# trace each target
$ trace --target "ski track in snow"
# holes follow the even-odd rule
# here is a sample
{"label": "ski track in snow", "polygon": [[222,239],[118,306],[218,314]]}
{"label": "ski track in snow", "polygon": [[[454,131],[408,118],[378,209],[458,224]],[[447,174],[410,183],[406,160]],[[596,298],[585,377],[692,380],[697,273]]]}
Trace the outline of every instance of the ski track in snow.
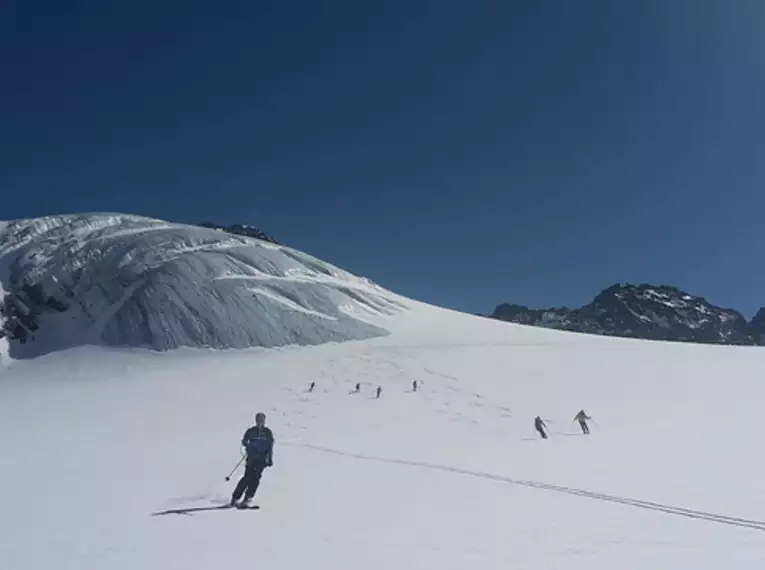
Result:
{"label": "ski track in snow", "polygon": [[585,498],[615,503],[633,507],[657,511],[668,514],[752,529],[761,531],[765,531],[765,521],[760,521],[728,516],[636,499],[621,497],[535,481],[518,480],[508,477],[485,472],[470,470],[431,463],[366,455],[333,449],[318,445],[305,443],[284,442],[280,445],[306,448],[341,456],[362,460],[408,466],[429,469],[467,476],[504,482],[520,486],[568,494]]}

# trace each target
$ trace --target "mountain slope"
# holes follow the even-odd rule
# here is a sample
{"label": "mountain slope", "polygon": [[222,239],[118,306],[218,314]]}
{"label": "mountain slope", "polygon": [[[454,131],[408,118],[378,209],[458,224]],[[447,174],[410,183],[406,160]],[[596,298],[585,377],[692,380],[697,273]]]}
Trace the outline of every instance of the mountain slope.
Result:
{"label": "mountain slope", "polygon": [[13,357],[28,357],[83,344],[169,349],[183,346],[220,348],[269,347],[361,339],[387,334],[385,323],[388,316],[405,308],[407,302],[376,285],[298,251],[283,246],[217,230],[119,214],[89,214],[4,222],[0,228],[0,280],[6,291],[5,312],[13,316],[7,324]]}
{"label": "mountain slope", "polygon": [[497,306],[490,317],[497,319],[524,324],[592,334],[659,340],[683,341],[712,344],[753,345],[765,340],[765,311],[759,324],[756,318],[751,324],[738,311],[717,307],[701,297],[693,296],[674,287],[644,284],[634,285],[613,285],[596,296],[592,303],[576,309],[561,308],[533,309],[519,305],[505,304]]}
{"label": "mountain slope", "polygon": [[[517,326],[417,305],[390,318],[392,334],[374,339],[284,350],[147,352],[83,347],[24,362],[15,361],[0,375],[0,446],[3,456],[0,496],[0,569],[120,570],[181,568],[187,570],[272,568],[285,570],[354,568],[389,570],[545,568],[551,570],[760,568],[765,554],[765,484],[761,446],[765,352],[745,348],[634,341]],[[237,461],[240,436],[258,410],[265,411],[276,438],[275,466],[265,472],[257,497],[260,512],[203,511],[151,516],[166,509],[208,508],[228,499],[235,481],[223,481]],[[584,438],[569,426],[580,407],[595,418],[592,435]],[[547,417],[552,439],[541,442],[532,429],[535,415]],[[348,394],[357,381],[362,383],[362,394]],[[382,399],[373,398],[376,385],[384,386]],[[413,379],[421,382],[417,393],[410,392]],[[313,394],[305,391],[312,380],[318,384]]]}

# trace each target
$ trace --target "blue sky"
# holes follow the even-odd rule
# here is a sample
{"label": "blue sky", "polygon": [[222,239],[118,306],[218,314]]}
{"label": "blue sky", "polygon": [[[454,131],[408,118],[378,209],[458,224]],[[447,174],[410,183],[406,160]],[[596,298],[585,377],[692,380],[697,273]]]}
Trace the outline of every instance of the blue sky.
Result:
{"label": "blue sky", "polygon": [[749,314],[765,303],[765,266],[762,262],[765,165],[765,2],[688,0],[398,1],[113,1],[4,0],[0,10],[0,219],[85,211],[122,211],[186,222],[252,223],[283,241],[415,298],[472,312],[487,312],[504,300],[539,306],[586,303],[601,289],[617,281],[670,283]]}

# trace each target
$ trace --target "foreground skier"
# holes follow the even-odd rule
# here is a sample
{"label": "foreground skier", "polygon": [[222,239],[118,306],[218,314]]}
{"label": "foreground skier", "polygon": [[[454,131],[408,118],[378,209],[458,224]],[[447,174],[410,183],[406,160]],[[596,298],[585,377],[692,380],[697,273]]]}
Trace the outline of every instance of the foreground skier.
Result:
{"label": "foreground skier", "polygon": [[[266,415],[260,411],[256,416],[256,425],[247,429],[242,438],[242,445],[245,449],[247,454],[244,474],[234,490],[231,500],[230,505],[242,508],[247,508],[256,492],[264,469],[273,465],[272,458],[274,439],[271,430],[265,426]],[[244,499],[240,504],[236,503],[244,493]]]}

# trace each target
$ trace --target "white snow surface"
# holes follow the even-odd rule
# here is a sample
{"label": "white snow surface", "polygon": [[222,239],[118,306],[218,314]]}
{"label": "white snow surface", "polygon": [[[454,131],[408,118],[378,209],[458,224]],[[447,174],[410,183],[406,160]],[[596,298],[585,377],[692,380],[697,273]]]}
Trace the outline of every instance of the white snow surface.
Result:
{"label": "white snow surface", "polygon": [[[761,439],[765,393],[765,352],[760,348],[683,345],[588,336],[496,322],[415,304],[389,319],[390,336],[321,346],[223,351],[182,349],[168,352],[82,347],[13,363],[0,371],[0,568],[9,570],[268,569],[508,569],[758,569],[765,563],[765,480]],[[276,438],[274,467],[265,472],[256,500],[260,511],[205,511],[151,516],[167,509],[211,507],[227,500],[234,485],[223,480],[239,457],[239,438],[258,410],[265,411]],[[595,419],[591,436],[579,436],[570,423],[581,407]],[[536,414],[548,419],[552,439],[540,441],[531,427]],[[372,397],[377,384],[385,390],[378,401]],[[312,380],[318,384],[314,394],[305,391]],[[348,394],[358,380],[362,394]],[[410,391],[413,379],[421,383],[417,393]]]}
{"label": "white snow surface", "polygon": [[0,281],[9,292],[23,283],[42,285],[45,294],[68,307],[66,311],[42,310],[38,328],[26,343],[12,342],[11,355],[15,358],[32,357],[79,345],[97,345],[167,349],[184,347],[237,348],[320,344],[326,342],[364,339],[387,334],[386,322],[390,316],[406,308],[406,300],[371,283],[301,252],[251,238],[210,229],[121,214],[79,214],[0,223]]}

